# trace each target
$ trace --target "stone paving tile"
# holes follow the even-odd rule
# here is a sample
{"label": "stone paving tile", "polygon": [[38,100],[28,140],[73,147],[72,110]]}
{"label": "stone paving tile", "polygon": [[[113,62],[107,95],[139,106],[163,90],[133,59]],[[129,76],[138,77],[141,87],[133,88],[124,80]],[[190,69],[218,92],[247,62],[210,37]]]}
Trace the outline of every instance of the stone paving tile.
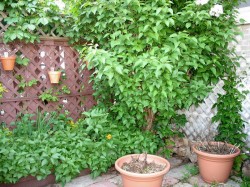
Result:
{"label": "stone paving tile", "polygon": [[116,177],[116,175],[114,174],[105,174],[101,176],[96,178],[97,179],[92,179],[90,175],[86,175],[86,176],[79,177],[73,180],[69,183],[66,184],[65,187],[87,187],[91,185],[99,182],[106,181],[109,179]]}
{"label": "stone paving tile", "polygon": [[197,176],[192,176],[192,177],[188,179],[188,182],[193,185],[198,185],[200,187],[210,187],[210,185],[204,182],[200,176],[201,175],[195,175]]}
{"label": "stone paving tile", "polygon": [[[188,180],[189,183],[193,185],[198,185],[198,187],[210,187],[211,185],[207,183],[204,182],[200,176],[201,175],[198,175],[194,176],[189,179]],[[226,182],[228,183],[223,184],[225,183],[221,184],[216,184],[217,187],[240,187],[240,184],[239,183],[234,181],[230,179]],[[240,181],[240,179],[236,180],[239,181]]]}
{"label": "stone paving tile", "polygon": [[108,181],[118,186],[118,187],[122,187],[122,179],[120,175],[118,174],[116,177],[108,179]]}
{"label": "stone paving tile", "polygon": [[180,181],[178,179],[165,175],[162,183],[162,187],[165,187],[172,186],[178,183]]}
{"label": "stone paving tile", "polygon": [[230,179],[228,181],[224,186],[227,187],[240,187],[241,185],[237,182],[234,181]]}
{"label": "stone paving tile", "polygon": [[188,183],[184,183],[180,182],[181,183],[178,183],[172,186],[175,187],[192,187],[194,186]]}
{"label": "stone paving tile", "polygon": [[169,162],[171,167],[172,168],[170,169],[175,168],[185,163],[182,158],[176,157],[172,157],[166,160],[170,161]]}
{"label": "stone paving tile", "polygon": [[189,166],[194,166],[194,164],[190,163],[188,164],[182,165],[176,168],[170,170],[166,175],[169,177],[170,177],[180,180],[184,179],[187,173],[187,171],[186,167]]}
{"label": "stone paving tile", "polygon": [[87,186],[90,187],[117,187],[117,185],[113,184],[114,183],[103,181],[105,182],[100,182]]}

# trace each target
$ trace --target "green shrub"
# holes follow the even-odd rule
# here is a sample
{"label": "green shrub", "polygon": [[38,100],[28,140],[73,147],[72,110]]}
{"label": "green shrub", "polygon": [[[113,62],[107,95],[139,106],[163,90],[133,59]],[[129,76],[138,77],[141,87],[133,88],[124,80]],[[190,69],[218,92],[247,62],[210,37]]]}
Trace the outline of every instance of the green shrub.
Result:
{"label": "green shrub", "polygon": [[[153,153],[157,152],[159,139],[152,132],[142,132],[138,129],[134,128],[128,128],[122,125],[108,123],[105,120],[99,121],[102,128],[98,126],[97,119],[106,115],[104,111],[97,111],[93,110],[88,112],[89,117],[84,120],[80,120],[75,123],[63,115],[57,115],[57,118],[47,119],[54,116],[51,114],[46,115],[38,114],[43,116],[45,120],[39,120],[44,122],[47,120],[55,122],[46,124],[53,125],[57,122],[57,127],[65,126],[62,128],[56,128],[56,130],[41,127],[41,122],[38,129],[34,126],[35,122],[30,120],[31,115],[27,114],[23,116],[20,121],[14,123],[20,126],[12,132],[6,127],[0,129],[0,166],[0,182],[11,183],[17,182],[21,177],[25,177],[29,175],[35,176],[39,180],[44,178],[51,173],[55,174],[57,182],[65,183],[70,181],[80,173],[80,171],[86,168],[90,168],[92,172],[92,176],[95,177],[106,171],[114,163],[116,159],[124,155],[132,153],[140,153],[144,152]],[[28,121],[32,122],[27,127],[25,126]],[[92,131],[91,126],[95,129],[100,129],[97,131]]]}
{"label": "green shrub", "polygon": [[[173,1],[153,0],[143,1],[119,0],[103,1],[78,1],[73,5],[75,23],[72,29],[74,36],[73,41],[78,41],[82,39],[89,41],[86,46],[80,47],[82,55],[88,63],[88,69],[94,69],[93,78],[95,94],[99,108],[106,108],[110,116],[108,120],[126,126],[131,126],[155,132],[166,139],[174,134],[171,124],[178,115],[178,111],[189,108],[191,105],[200,103],[211,91],[214,85],[221,79],[225,79],[235,73],[235,68],[238,64],[238,58],[234,49],[229,47],[230,42],[234,41],[235,35],[239,34],[236,23],[237,12],[235,8],[241,1],[223,1],[211,0],[204,4],[197,4],[197,1]],[[216,4],[224,10],[218,13],[213,11]],[[233,95],[232,99],[237,100],[237,95]]]}

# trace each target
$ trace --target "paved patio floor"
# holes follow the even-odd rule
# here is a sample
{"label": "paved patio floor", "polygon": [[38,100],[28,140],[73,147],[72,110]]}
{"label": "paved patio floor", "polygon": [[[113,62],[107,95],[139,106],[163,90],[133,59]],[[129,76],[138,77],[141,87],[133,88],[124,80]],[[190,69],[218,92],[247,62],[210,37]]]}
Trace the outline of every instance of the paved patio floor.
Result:
{"label": "paved patio floor", "polygon": [[[199,175],[198,173],[198,175],[193,172],[197,166],[191,163],[183,162],[183,160],[178,158],[172,158],[168,159],[171,165],[171,169],[170,170],[164,177],[162,187],[208,187],[212,186],[221,187],[240,187],[241,179],[233,176],[229,179],[227,183],[223,184],[220,184],[210,185],[204,182]],[[114,170],[116,169],[112,169],[106,174],[104,174],[100,176],[95,179],[92,179],[90,175],[79,177],[73,180],[69,183],[67,183],[65,187],[122,187],[122,182],[121,178],[118,172]],[[48,187],[61,187],[61,185],[59,184],[56,184],[47,186]]]}

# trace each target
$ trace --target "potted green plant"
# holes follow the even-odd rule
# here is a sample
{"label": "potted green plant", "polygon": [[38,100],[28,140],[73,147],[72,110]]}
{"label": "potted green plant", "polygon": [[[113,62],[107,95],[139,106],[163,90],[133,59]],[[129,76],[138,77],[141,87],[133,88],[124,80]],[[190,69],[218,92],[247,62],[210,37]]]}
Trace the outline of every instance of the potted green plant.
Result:
{"label": "potted green plant", "polygon": [[227,181],[231,171],[233,165],[234,159],[234,158],[240,154],[240,149],[234,145],[222,142],[201,142],[194,145],[192,146],[193,150],[197,155],[200,174],[204,181],[208,183],[224,183]]}
{"label": "potted green plant", "polygon": [[54,67],[51,67],[49,72],[48,72],[50,80],[50,81],[52,84],[57,83],[59,83],[60,78],[61,74],[61,71],[55,71]]}
{"label": "potted green plant", "polygon": [[170,167],[170,163],[165,159],[161,157],[154,155],[146,154],[145,153],[143,157],[142,154],[131,154],[119,158],[115,163],[115,167],[120,173],[122,178],[123,184],[124,187],[153,187],[161,187],[162,185],[162,181],[165,174],[169,171]]}
{"label": "potted green plant", "polygon": [[5,51],[4,56],[0,57],[1,63],[2,61],[2,66],[5,71],[10,71],[14,69],[15,62],[16,60],[16,56],[9,56],[8,53],[6,53]]}

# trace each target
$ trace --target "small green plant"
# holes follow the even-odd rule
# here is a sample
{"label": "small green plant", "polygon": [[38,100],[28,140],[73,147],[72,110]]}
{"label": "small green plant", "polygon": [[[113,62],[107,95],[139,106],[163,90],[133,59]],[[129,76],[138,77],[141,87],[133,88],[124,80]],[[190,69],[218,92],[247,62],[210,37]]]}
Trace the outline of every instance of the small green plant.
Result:
{"label": "small green plant", "polygon": [[219,187],[220,185],[220,184],[216,182],[212,182],[211,185],[211,187]]}
{"label": "small green plant", "polygon": [[21,113],[17,115],[17,119],[16,121],[11,123],[12,127],[13,125],[14,127],[13,133],[18,136],[31,136],[33,131],[34,131],[34,127],[35,121],[33,117],[34,117],[34,114],[23,114]]}
{"label": "small green plant", "polygon": [[234,173],[238,176],[242,176],[242,166],[245,160],[246,160],[250,157],[248,156],[244,153],[241,153],[240,155],[236,157],[234,162],[233,169]]}
{"label": "small green plant", "polygon": [[186,170],[183,176],[182,180],[185,181],[186,181],[191,177],[198,174],[199,172],[199,168],[195,165],[186,165],[185,168]]}
{"label": "small green plant", "polygon": [[217,113],[212,119],[213,122],[219,122],[219,124],[217,128],[218,129],[218,133],[216,137],[215,138],[216,141],[221,141],[228,142],[235,145],[239,145],[241,149],[245,144],[245,140],[247,136],[245,132],[244,131],[245,125],[240,113],[242,110],[242,102],[245,97],[245,96],[244,92],[240,92],[237,88],[237,87],[240,83],[235,74],[235,72],[231,72],[233,73],[226,79],[224,79],[224,84],[223,88],[226,92],[226,94],[225,95],[219,94],[219,99],[218,97],[217,103],[215,103],[213,107],[217,107]]}
{"label": "small green plant", "polygon": [[29,87],[31,87],[37,84],[38,81],[35,79],[29,80],[31,81],[26,81],[22,79],[21,78],[21,82],[18,84],[19,90],[19,91],[22,90],[20,91],[24,91],[24,88]]}
{"label": "small green plant", "polygon": [[242,183],[241,181],[240,187],[250,187],[250,177],[244,177],[243,175],[242,179]]}
{"label": "small green plant", "polygon": [[2,84],[1,82],[0,84],[0,98],[4,97],[3,96],[3,93],[6,92],[7,92],[7,90]]}
{"label": "small green plant", "polygon": [[54,96],[53,89],[49,89],[45,91],[40,95],[39,94],[39,99],[40,99],[44,102],[49,102],[50,101],[54,102],[58,101],[58,98],[55,94]]}
{"label": "small green plant", "polygon": [[27,58],[21,58],[19,55],[16,59],[16,63],[20,65],[27,66],[29,64],[30,60]]}
{"label": "small green plant", "polygon": [[61,92],[64,94],[70,94],[71,92],[68,86],[64,85],[63,87],[62,85]]}

